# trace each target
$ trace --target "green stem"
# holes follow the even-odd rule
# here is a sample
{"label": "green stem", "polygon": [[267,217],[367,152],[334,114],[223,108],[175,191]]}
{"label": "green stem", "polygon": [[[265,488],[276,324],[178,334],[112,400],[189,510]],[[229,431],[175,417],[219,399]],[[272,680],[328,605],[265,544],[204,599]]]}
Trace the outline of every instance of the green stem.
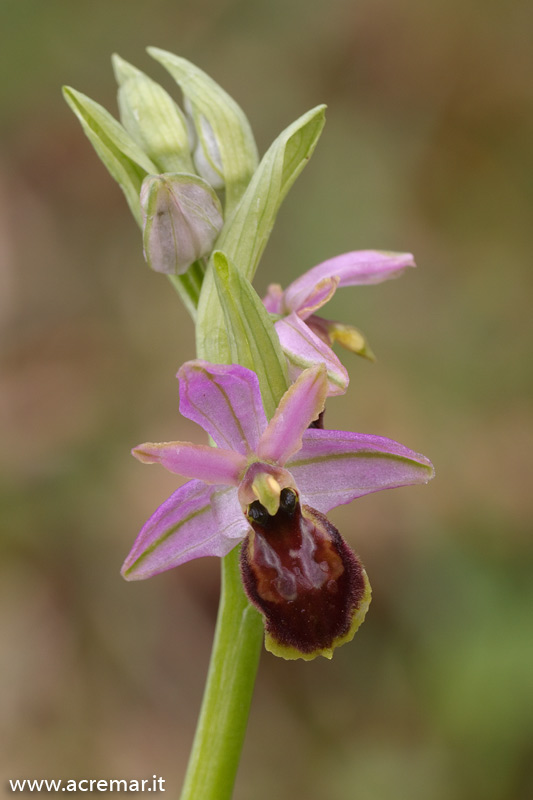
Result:
{"label": "green stem", "polygon": [[193,320],[196,320],[197,309],[205,268],[202,258],[193,263],[185,273],[181,275],[168,275],[169,279],[178,294],[189,312]]}
{"label": "green stem", "polygon": [[220,602],[215,636],[203,701],[182,794],[180,800],[230,800],[240,759],[262,644],[263,626],[260,614],[249,604],[243,590],[239,569],[239,548],[237,547],[222,560],[222,581]]}

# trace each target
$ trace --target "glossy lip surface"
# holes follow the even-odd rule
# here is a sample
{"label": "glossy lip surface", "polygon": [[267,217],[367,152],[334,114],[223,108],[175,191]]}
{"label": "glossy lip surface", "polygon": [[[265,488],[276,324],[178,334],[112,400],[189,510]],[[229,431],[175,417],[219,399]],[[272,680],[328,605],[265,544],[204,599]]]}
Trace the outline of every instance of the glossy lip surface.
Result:
{"label": "glossy lip surface", "polygon": [[272,517],[255,502],[249,511],[248,520],[252,529],[243,546],[241,554],[241,568],[245,589],[250,600],[265,616],[267,634],[283,649],[293,650],[309,656],[332,650],[349,631],[355,614],[365,594],[366,583],[364,570],[359,560],[346,544],[337,530],[323,515],[308,506],[301,506],[297,499],[294,507],[289,508],[283,497],[278,512]]}

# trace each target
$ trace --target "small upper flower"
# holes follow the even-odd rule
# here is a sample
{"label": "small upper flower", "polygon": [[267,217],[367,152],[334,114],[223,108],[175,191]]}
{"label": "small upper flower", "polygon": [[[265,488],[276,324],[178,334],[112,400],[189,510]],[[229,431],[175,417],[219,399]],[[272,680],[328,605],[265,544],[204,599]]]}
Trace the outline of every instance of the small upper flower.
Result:
{"label": "small upper flower", "polygon": [[211,253],[214,243],[222,228],[223,222],[222,207],[215,192],[206,181],[194,174],[169,174],[147,175],[141,187],[140,198],[143,228],[143,245],[145,258],[150,267],[156,271],[171,275],[181,275],[197,260]]}
{"label": "small upper flower", "polygon": [[[425,483],[434,475],[430,460],[391,440],[379,436],[308,428],[323,409],[327,393],[327,379],[323,364],[305,370],[284,395],[271,421],[266,420],[256,374],[238,365],[214,365],[200,361],[190,361],[179,370],[181,414],[201,425],[218,447],[181,442],[141,444],[132,453],[143,463],[159,463],[170,471],[193,479],[178,489],[145,524],[123,566],[122,574],[129,580],[146,578],[203,555],[225,556],[239,541],[246,539],[242,563],[243,577],[248,596],[266,617],[267,648],[288,658],[311,658],[320,653],[330,657],[333,648],[351,639],[363,618],[371,596],[365,571],[324,514],[334,507],[371,492],[409,484]],[[297,620],[294,609],[301,606]]]}
{"label": "small upper flower", "polygon": [[402,274],[406,268],[416,266],[412,254],[368,250],[348,252],[323,262],[305,273],[283,290],[279,284],[271,284],[263,301],[266,308],[270,313],[282,316],[275,324],[282,347],[288,360],[290,377],[294,380],[302,370],[320,360],[326,364],[328,375],[328,395],[345,393],[349,380],[347,372],[331,348],[332,344],[336,341],[351,351],[372,359],[373,355],[363,334],[355,327],[325,319],[316,315],[316,311],[329,301],[338,287],[379,283]]}

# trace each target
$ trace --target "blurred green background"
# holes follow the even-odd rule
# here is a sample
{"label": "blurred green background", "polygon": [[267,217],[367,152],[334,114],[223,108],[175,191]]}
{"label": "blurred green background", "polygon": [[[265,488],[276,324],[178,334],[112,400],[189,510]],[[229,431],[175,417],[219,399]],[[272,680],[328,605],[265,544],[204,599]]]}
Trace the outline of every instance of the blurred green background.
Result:
{"label": "blurred green background", "polygon": [[352,382],[347,396],[329,403],[327,425],[390,436],[434,459],[438,476],[431,485],[372,495],[336,511],[331,517],[364,560],[375,596],[366,622],[352,644],[339,650],[332,662],[287,663],[263,654],[235,800],[357,800],[525,800],[533,796],[533,607],[531,523],[533,287],[531,250],[533,93],[532,5],[525,2],[469,0],[339,0],[62,2],[58,0],[1,0],[0,166],[1,506],[2,787],[15,777],[165,777],[167,792],[179,792],[205,678],[218,597],[218,562],[207,558],[146,582],[126,584],[118,571],[143,521],[178,484],[169,473],[140,466],[128,453],[140,440],[198,439],[199,431],[178,416],[176,370],[195,353],[192,325],[166,280],[145,268],[139,234],[119,190],[105,172],[59,92],[66,82],[117,112],[110,54],[116,51],[180,96],[165,72],[143,52],[147,44],[169,49],[196,62],[236,98],[251,119],[261,153],[290,121],[321,101],[328,104],[328,123],[312,160],[285,201],[255,282],[260,293],[271,280],[286,284],[312,265],[346,250],[369,248],[413,251],[420,266],[397,281],[338,292],[326,314],[363,328],[379,360],[374,365],[346,356]]}

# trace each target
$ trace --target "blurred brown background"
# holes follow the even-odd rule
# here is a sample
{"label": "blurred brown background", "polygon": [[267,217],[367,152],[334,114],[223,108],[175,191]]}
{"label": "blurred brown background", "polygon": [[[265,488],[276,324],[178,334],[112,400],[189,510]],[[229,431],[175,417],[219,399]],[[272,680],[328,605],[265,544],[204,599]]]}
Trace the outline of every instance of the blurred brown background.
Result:
{"label": "blurred brown background", "polygon": [[525,2],[349,0],[89,2],[2,0],[0,7],[2,78],[0,85],[0,199],[1,649],[2,791],[8,777],[163,777],[169,792],[178,793],[196,720],[211,642],[218,595],[218,562],[201,560],[144,583],[128,584],[119,577],[119,567],[143,521],[178,484],[170,474],[135,463],[128,450],[140,441],[198,437],[201,432],[178,417],[176,370],[194,354],[193,326],[168,283],[144,266],[139,234],[119,190],[108,176],[61,97],[60,85],[67,82],[117,112],[110,56],[114,50],[180,96],[162,69],[143,52],[147,44],[169,49],[199,64],[235,97],[249,116],[261,151],[296,117],[320,101],[328,104],[328,122],[315,154],[283,206],[255,283],[261,293],[271,279],[286,283],[321,260],[351,249],[413,250],[419,266],[396,282],[338,292],[326,315],[356,324],[366,332],[379,361],[374,365],[346,356],[352,380],[348,396],[329,402],[327,425],[390,436],[432,457],[438,472],[432,485],[367,496],[331,516],[365,562],[375,593],[368,619],[353,643],[337,652],[333,662],[287,663],[263,654],[235,800],[356,800],[525,800],[533,795],[533,610],[531,522],[533,288],[531,249],[533,93],[532,6]]}

